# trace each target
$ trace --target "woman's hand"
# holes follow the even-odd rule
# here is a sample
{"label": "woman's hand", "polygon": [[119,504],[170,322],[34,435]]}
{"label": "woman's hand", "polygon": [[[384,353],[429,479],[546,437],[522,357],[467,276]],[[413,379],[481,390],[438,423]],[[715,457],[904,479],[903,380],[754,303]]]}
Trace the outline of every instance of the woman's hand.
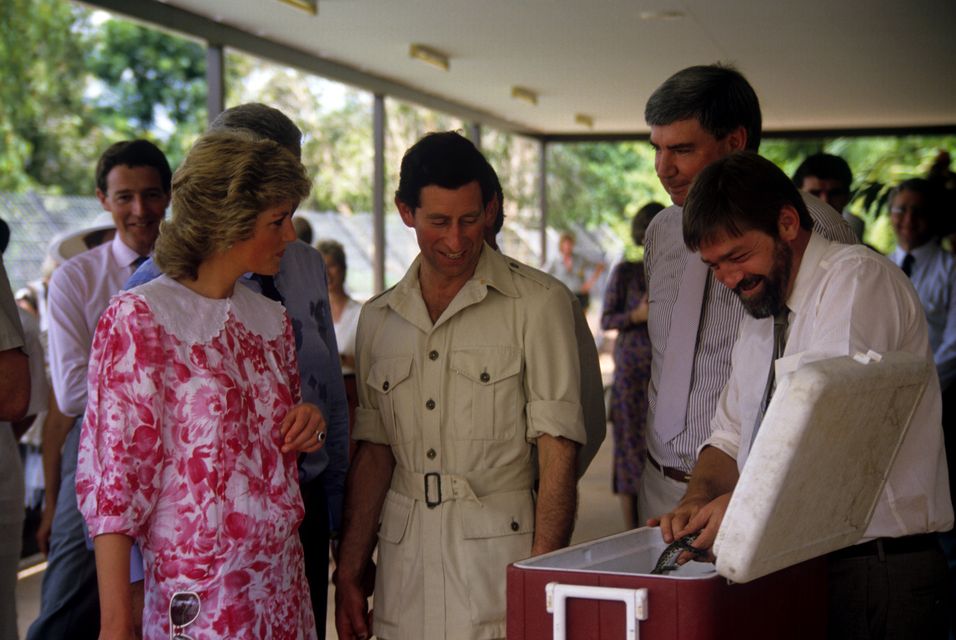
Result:
{"label": "woman's hand", "polygon": [[640,303],[629,312],[629,320],[634,324],[639,324],[647,322],[649,314],[649,305],[647,296],[646,295],[640,299]]}
{"label": "woman's hand", "polygon": [[325,444],[327,428],[326,421],[321,411],[316,405],[309,403],[302,403],[292,408],[283,420],[280,426],[280,432],[284,437],[281,449],[282,453],[293,451],[311,453],[321,448]]}

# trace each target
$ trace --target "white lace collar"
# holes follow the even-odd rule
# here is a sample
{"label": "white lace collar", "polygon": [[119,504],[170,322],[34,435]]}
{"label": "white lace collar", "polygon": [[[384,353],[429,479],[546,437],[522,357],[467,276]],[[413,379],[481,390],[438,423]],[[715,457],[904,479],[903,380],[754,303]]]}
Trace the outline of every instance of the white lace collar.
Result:
{"label": "white lace collar", "polygon": [[249,330],[267,340],[273,340],[284,331],[284,310],[281,304],[256,293],[237,281],[232,297],[222,299],[214,299],[203,296],[165,275],[161,275],[155,279],[141,286],[134,288],[131,292],[142,297],[150,308],[156,320],[166,331],[184,343],[195,344],[208,342],[221,332],[231,311],[236,319]]}

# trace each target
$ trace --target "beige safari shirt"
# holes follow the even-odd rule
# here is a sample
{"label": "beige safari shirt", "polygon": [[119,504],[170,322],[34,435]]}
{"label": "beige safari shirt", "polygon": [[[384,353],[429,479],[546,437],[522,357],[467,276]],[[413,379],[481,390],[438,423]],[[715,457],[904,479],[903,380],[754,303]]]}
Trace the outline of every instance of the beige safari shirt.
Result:
{"label": "beige safari shirt", "polygon": [[374,608],[374,634],[393,640],[501,638],[505,635],[506,566],[530,555],[534,529],[532,442],[542,433],[582,442],[586,441],[579,395],[579,365],[570,298],[554,280],[484,246],[475,273],[433,325],[421,295],[418,277],[420,256],[397,286],[365,304],[358,326],[357,373],[361,383],[353,438],[390,446],[397,464],[381,515]]}

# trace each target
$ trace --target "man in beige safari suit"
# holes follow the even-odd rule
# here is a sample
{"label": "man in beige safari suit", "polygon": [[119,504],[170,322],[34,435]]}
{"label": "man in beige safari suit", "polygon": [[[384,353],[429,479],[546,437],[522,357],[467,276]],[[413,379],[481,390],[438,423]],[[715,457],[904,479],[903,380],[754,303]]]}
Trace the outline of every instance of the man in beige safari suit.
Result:
{"label": "man in beige safari suit", "polygon": [[[404,223],[415,230],[421,252],[400,283],[364,305],[358,329],[357,348],[359,403],[353,437],[360,442],[347,481],[344,526],[336,579],[336,625],[340,638],[431,639],[503,638],[505,634],[505,573],[509,562],[564,547],[570,539],[576,504],[575,467],[578,446],[586,440],[579,394],[579,365],[570,297],[555,280],[494,251],[483,242],[484,229],[493,223],[492,188],[483,156],[464,137],[452,132],[427,135],[404,154],[396,203]],[[374,629],[370,629],[363,583],[377,541],[378,567],[374,592]],[[539,479],[536,496],[532,494],[535,446]]]}

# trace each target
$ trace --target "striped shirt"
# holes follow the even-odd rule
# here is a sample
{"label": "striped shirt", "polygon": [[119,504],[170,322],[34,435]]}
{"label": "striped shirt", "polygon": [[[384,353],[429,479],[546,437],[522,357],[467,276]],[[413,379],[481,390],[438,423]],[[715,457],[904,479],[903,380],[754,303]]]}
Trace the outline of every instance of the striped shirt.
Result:
{"label": "striped shirt", "polygon": [[[652,347],[652,366],[649,396],[647,443],[650,455],[662,465],[690,472],[696,461],[698,448],[711,436],[711,424],[721,392],[730,375],[732,347],[737,338],[741,319],[745,312],[739,298],[729,289],[716,282],[712,273],[708,272],[696,345],[686,416],[685,430],[671,441],[665,441],[654,430],[654,417],[664,352],[670,339],[683,340],[690,337],[669,335],[679,285],[688,260],[699,260],[699,254],[688,251],[683,241],[681,206],[671,206],[659,213],[648,227],[645,244],[645,271],[648,282],[649,314],[648,326]],[[849,226],[835,210],[812,196],[801,192],[814,222],[814,230],[828,239],[854,245],[858,241]]]}

